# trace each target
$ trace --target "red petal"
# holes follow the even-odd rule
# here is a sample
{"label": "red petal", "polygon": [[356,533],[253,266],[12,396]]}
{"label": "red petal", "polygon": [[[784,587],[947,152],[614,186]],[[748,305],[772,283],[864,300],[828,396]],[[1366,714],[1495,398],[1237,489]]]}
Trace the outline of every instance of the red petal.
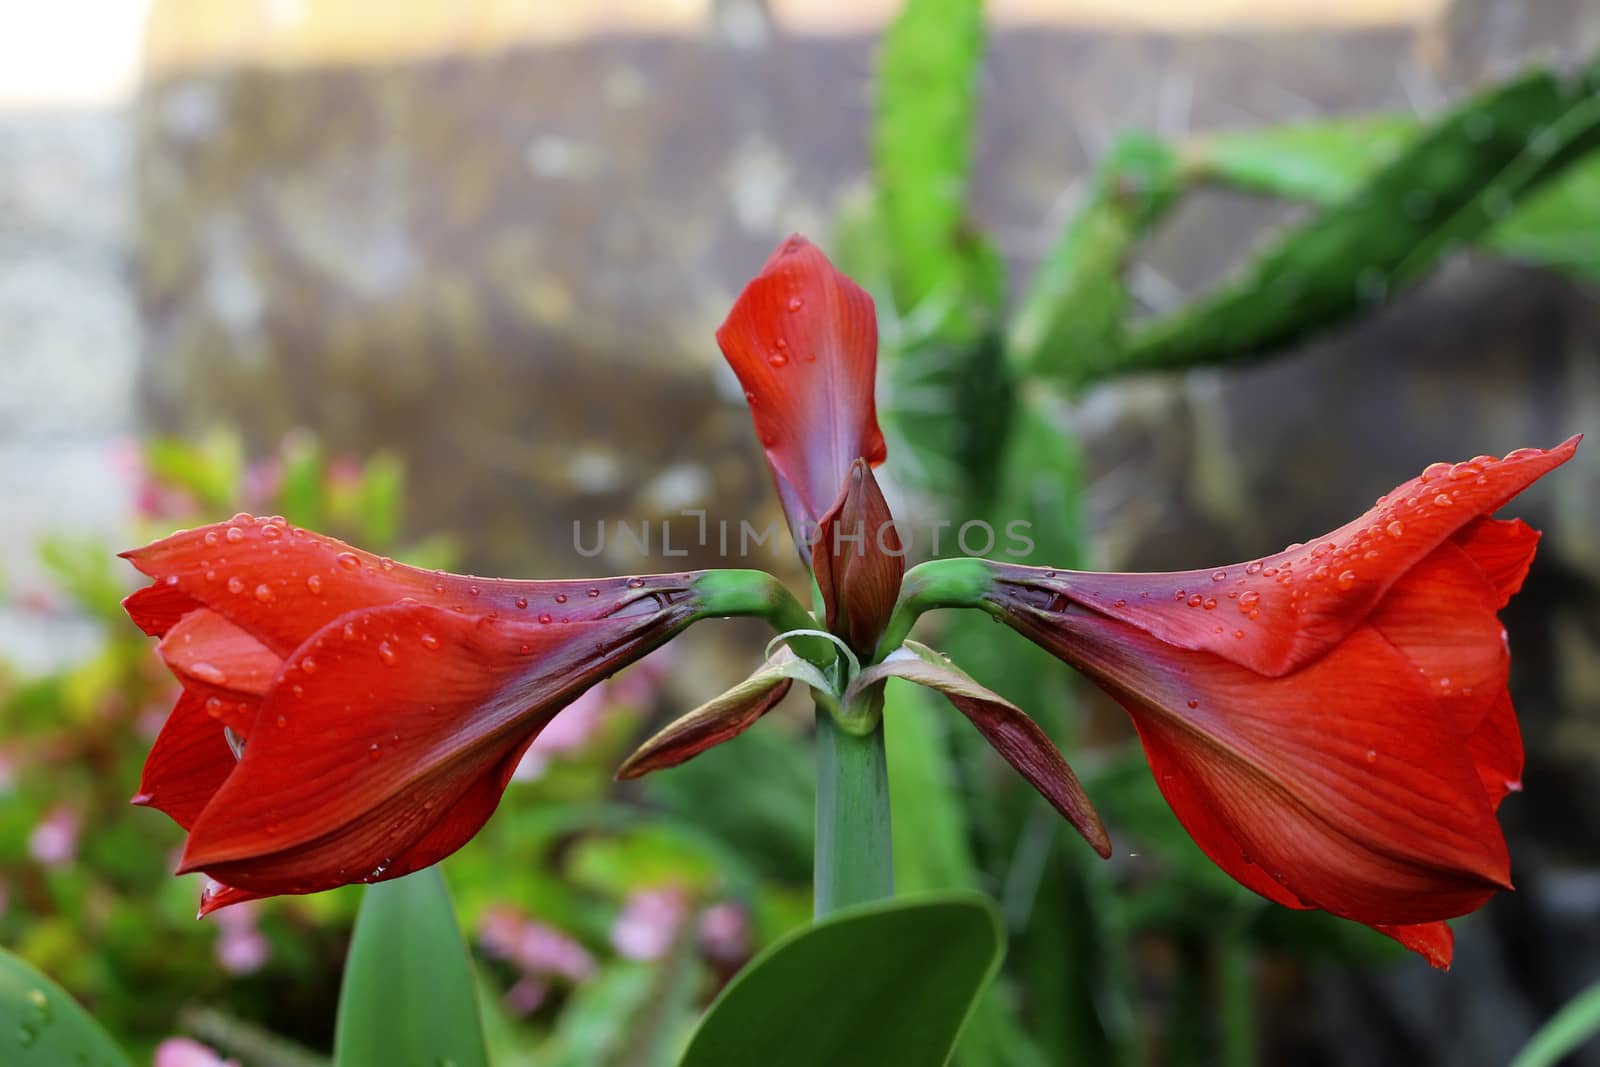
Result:
{"label": "red petal", "polygon": [[139,589],[123,600],[123,606],[134,623],[149,636],[161,638],[186,614],[202,605],[178,588],[177,583],[161,580],[150,586]]}
{"label": "red petal", "polygon": [[858,459],[852,466],[849,480],[839,499],[822,520],[812,552],[812,566],[825,607],[826,625],[858,653],[870,656],[891,615],[905,570],[904,550],[886,501],[866,461]]}
{"label": "red petal", "polygon": [[[1575,437],[1552,450],[1522,449],[1503,458],[1454,465],[1437,464],[1392,492],[1366,515],[1312,542],[1248,564],[1164,574],[1102,574],[1040,571],[1034,568],[998,567],[1003,582],[1061,596],[1097,612],[1132,624],[1172,646],[1209,651],[1262,674],[1281,676],[1317,658],[1353,630],[1396,581],[1445,541],[1498,508],[1546,472],[1570,459],[1579,439]],[[1480,528],[1470,538],[1491,569],[1498,568],[1503,548],[1489,543],[1504,531]],[[1507,576],[1498,572],[1490,577],[1504,584]]]}
{"label": "red petal", "polygon": [[1518,721],[1509,693],[1502,689],[1491,707],[1469,739],[1468,745],[1492,807],[1497,809],[1508,792],[1520,791],[1524,762],[1524,749]]}
{"label": "red petal", "polygon": [[187,831],[234,768],[236,760],[224,737],[223,724],[205,711],[205,698],[184,691],[156,739],[144,766],[139,793],[132,802],[159,809]]}
{"label": "red petal", "polygon": [[391,604],[405,598],[444,609],[478,615],[496,613],[508,619],[592,620],[613,615],[660,596],[681,596],[689,587],[684,574],[563,581],[518,581],[453,575],[405,566],[354,548],[339,541],[274,521],[238,516],[232,521],[180,532],[124,555],[143,573],[161,579],[177,578],[176,588],[240,626],[278,655],[287,656],[315,631],[348,612]]}
{"label": "red petal", "polygon": [[197,683],[235,696],[263,696],[283,661],[249,634],[211,610],[201,608],[188,613],[170,629],[158,647],[158,654],[188,688]]}
{"label": "red petal", "polygon": [[259,899],[269,894],[254,893],[225,885],[213,879],[208,878],[200,893],[200,904],[197,918],[203,918],[214,911],[236,904]]}
{"label": "red petal", "polygon": [[[1497,888],[1508,887],[1508,859],[1501,834],[1468,754],[1465,739],[1408,660],[1370,628],[1358,629],[1320,660],[1286,678],[1266,678],[1211,655],[1172,648],[1125,624],[1090,615],[1068,614],[1049,630],[1025,628],[1030,636],[1087,672],[1130,710],[1148,747],[1160,783],[1180,819],[1230,875],[1259,890],[1258,867],[1304,904],[1370,924],[1415,924],[1473,911]],[[1237,856],[1222,848],[1209,823],[1215,819],[1240,848]]]}
{"label": "red petal", "polygon": [[780,245],[757,276],[746,286],[716,336],[721,350],[745,389],[756,427],[794,528],[816,523],[838,497],[853,461],[862,457],[875,466],[886,457],[886,446],[877,422],[874,399],[877,329],[873,302],[868,294],[831,265],[821,251],[800,235],[793,235]]}
{"label": "red petal", "polygon": [[1423,924],[1394,926],[1374,923],[1373,928],[1421,955],[1435,968],[1448,971],[1453,957],[1454,939],[1452,929],[1445,923],[1441,921]]}
{"label": "red petal", "polygon": [[1497,593],[1494,609],[1502,608],[1520,589],[1535,555],[1540,534],[1519,519],[1502,520],[1484,518],[1477,520],[1456,533],[1454,540],[1478,566]]}
{"label": "red petal", "polygon": [[1463,737],[1471,736],[1498,697],[1506,692],[1509,663],[1503,628],[1496,616],[1498,594],[1465,551],[1448,542],[1411,568],[1390,590],[1373,611],[1367,622],[1417,666],[1431,691],[1456,722]]}
{"label": "red petal", "polygon": [[[556,711],[594,682],[671,635],[673,620],[639,617],[563,625],[472,617],[415,603],[354,613],[322,629],[288,660],[266,697],[242,760],[195,824],[185,852],[183,870],[201,869],[228,885],[259,892],[306,892],[379,876],[421,844],[486,774],[500,783],[503,762],[529,742]],[[482,797],[473,810],[482,814],[473,831],[493,807]]]}

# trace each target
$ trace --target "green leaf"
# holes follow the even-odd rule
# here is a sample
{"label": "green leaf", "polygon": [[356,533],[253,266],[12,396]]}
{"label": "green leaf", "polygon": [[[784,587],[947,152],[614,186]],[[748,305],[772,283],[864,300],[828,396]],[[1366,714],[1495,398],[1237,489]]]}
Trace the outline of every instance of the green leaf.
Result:
{"label": "green leaf", "polygon": [[902,309],[916,305],[963,270],[967,197],[977,103],[977,84],[984,39],[980,0],[909,0],[884,37],[877,74],[877,109],[873,132],[873,161],[886,233],[893,252],[894,293]]}
{"label": "green leaf", "polygon": [[880,1067],[885,1064],[932,1067],[946,1063],[978,996],[997,971],[1004,948],[998,915],[989,900],[972,893],[945,893],[903,898],[843,910],[780,940],[756,958],[717,998],[700,1024],[681,1063],[682,1067],[726,1067],[731,1064],[760,1064],[764,1067]]}
{"label": "green leaf", "polygon": [[1077,385],[1103,375],[1256,359],[1354,315],[1427,273],[1457,245],[1482,239],[1522,201],[1600,143],[1600,94],[1593,91],[1600,67],[1569,79],[1538,71],[1483,94],[1445,117],[1342,199],[1284,237],[1240,277],[1193,304],[1140,330],[1116,362],[1073,377]]}
{"label": "green leaf", "polygon": [[130,1062],[105,1031],[66,991],[21,958],[0,949],[0,1061],[12,1067],[129,1067]]}
{"label": "green leaf", "polygon": [[470,963],[458,929],[449,895],[437,866],[405,877],[368,886],[357,918],[342,985],[335,1034],[335,1063],[341,1067],[368,1067],[373,1064],[423,1063],[433,1067],[488,1067]]}
{"label": "green leaf", "polygon": [[1491,248],[1515,258],[1562,270],[1593,280],[1600,280],[1600,153],[1591,153],[1583,162],[1572,167],[1523,204],[1489,235]]}
{"label": "green leaf", "polygon": [[1553,1067],[1569,1053],[1577,1050],[1600,1032],[1600,982],[1596,982],[1569,1001],[1536,1032],[1512,1063],[1510,1067]]}

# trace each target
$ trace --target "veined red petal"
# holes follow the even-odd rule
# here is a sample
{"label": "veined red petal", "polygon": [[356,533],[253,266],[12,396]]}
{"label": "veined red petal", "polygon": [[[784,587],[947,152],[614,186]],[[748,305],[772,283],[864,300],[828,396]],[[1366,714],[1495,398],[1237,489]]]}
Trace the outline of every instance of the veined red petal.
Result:
{"label": "veined red petal", "polygon": [[646,741],[619,768],[615,776],[619,780],[633,779],[655,771],[679,765],[706,750],[731,739],[750,727],[784,698],[791,688],[792,678],[769,664],[757,671],[743,682],[669,724]]}
{"label": "veined red petal", "polygon": [[[422,844],[487,774],[498,782],[510,753],[521,750],[558,710],[594,682],[671,635],[686,616],[674,613],[562,624],[470,616],[421,604],[397,604],[348,614],[324,627],[287,660],[268,692],[241,761],[195,823],[185,852],[183,870],[202,869],[227,885],[258,892],[306,892],[380,876]],[[467,837],[493,809],[482,796],[471,810],[482,814]]]}
{"label": "veined red petal", "polygon": [[157,737],[144,766],[139,793],[132,802],[161,810],[187,831],[234,768],[236,760],[224,737],[222,723],[206,712],[205,698],[186,691],[179,698]]}
{"label": "veined red petal", "polygon": [[792,235],[774,252],[761,271],[744,289],[716,336],[720,348],[744,388],[757,430],[793,528],[813,527],[840,494],[852,462],[861,457],[876,466],[887,453],[875,412],[874,394],[877,342],[876,312],[869,294],[833,267],[820,250],[800,235]]}
{"label": "veined red petal", "polygon": [[211,610],[201,608],[190,612],[170,628],[158,647],[158,653],[170,669],[188,686],[195,682],[233,694],[260,697],[266,693],[269,684],[283,660],[246,632]]}
{"label": "veined red petal", "polygon": [[1519,519],[1505,520],[1483,518],[1470,523],[1455,534],[1453,540],[1477,565],[1496,592],[1494,608],[1499,610],[1519,591],[1535,556],[1540,534]]}
{"label": "veined red petal", "polygon": [[[1405,657],[1369,627],[1351,634],[1325,657],[1289,676],[1270,679],[1212,655],[1168,647],[1141,630],[1103,617],[1073,613],[1023,631],[1083,669],[1127,708],[1145,740],[1159,784],[1181,821],[1223,867],[1251,888],[1261,888],[1257,867],[1301,903],[1370,924],[1409,925],[1451,917],[1476,909],[1496,888],[1508,888],[1508,859],[1501,834],[1467,751],[1466,739]],[[1218,846],[1213,820],[1240,849],[1236,856]]]}
{"label": "veined red petal", "polygon": [[1575,436],[1552,450],[1522,449],[1498,460],[1487,457],[1454,465],[1436,464],[1390,493],[1365,515],[1325,536],[1253,562],[1201,570],[1152,574],[1097,574],[998,566],[1002,580],[1051,592],[1095,612],[1127,622],[1175,647],[1208,651],[1264,675],[1281,676],[1322,655],[1359,625],[1394,583],[1445,542],[1470,527],[1467,542],[1505,594],[1513,577],[1516,552],[1531,548],[1524,535],[1478,523],[1542,475],[1570,458],[1580,438]]}
{"label": "veined red petal", "polygon": [[[321,535],[273,521],[238,516],[228,522],[182,531],[124,555],[142,572],[157,579],[156,588],[169,588],[219,613],[280,656],[289,656],[313,632],[347,612],[393,604],[403,599],[475,616],[496,613],[505,619],[585,621],[626,613],[662,597],[680,597],[688,590],[688,575],[662,575],[562,581],[520,581],[455,575],[406,566]],[[134,604],[143,611],[149,608],[151,599]]]}
{"label": "veined red petal", "polygon": [[1524,749],[1519,724],[1509,692],[1501,690],[1490,708],[1468,740],[1468,746],[1491,804],[1496,810],[1508,792],[1521,791],[1524,760]]}

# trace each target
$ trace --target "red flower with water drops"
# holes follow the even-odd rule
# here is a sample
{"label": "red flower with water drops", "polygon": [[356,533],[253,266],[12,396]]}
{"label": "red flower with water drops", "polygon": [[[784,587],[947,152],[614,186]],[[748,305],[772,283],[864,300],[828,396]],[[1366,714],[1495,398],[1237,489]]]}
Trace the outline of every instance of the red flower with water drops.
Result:
{"label": "red flower with water drops", "polygon": [[1203,850],[1240,883],[1287,907],[1320,909],[1373,926],[1443,967],[1451,961],[1452,935],[1443,920],[1473,911],[1510,882],[1508,853],[1494,813],[1508,791],[1519,789],[1524,750],[1507,687],[1509,652],[1497,613],[1521,586],[1539,535],[1520,521],[1489,517],[1534,480],[1572,457],[1578,437],[1556,448],[1431,466],[1356,520],[1317,540],[1244,565],[1165,574],[1092,574],[993,564],[986,605],[999,618],[1090,676],[1130,712],[1165,799]]}
{"label": "red flower with water drops", "polygon": [[125,600],[132,620],[161,641],[158,653],[183,685],[183,693],[152,748],[135,802],[162,809],[189,832],[180,870],[206,872],[213,880],[202,898],[202,913],[240,900],[396,877],[435,863],[468,841],[491,815],[524,750],[556,713],[598,681],[658,646],[697,618],[703,605],[692,574],[534,582],[470,578],[407,567],[284,523],[241,515],[230,521],[179,533],[124,555],[155,582]]}

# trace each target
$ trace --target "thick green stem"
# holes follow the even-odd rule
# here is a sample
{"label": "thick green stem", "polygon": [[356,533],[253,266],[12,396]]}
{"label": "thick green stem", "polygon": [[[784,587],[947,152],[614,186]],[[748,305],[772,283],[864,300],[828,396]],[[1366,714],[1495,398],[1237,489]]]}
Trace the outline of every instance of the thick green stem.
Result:
{"label": "thick green stem", "polygon": [[904,642],[918,617],[928,610],[941,607],[984,608],[983,595],[992,582],[992,568],[986,559],[956,558],[929,561],[913,568],[905,574],[894,610],[877,647],[873,662],[879,662]]}
{"label": "thick green stem", "polygon": [[826,710],[819,707],[817,714],[817,783],[815,855],[814,859],[815,915],[819,918],[847,906],[893,896],[891,817],[883,723],[880,715],[874,730],[859,736],[845,731]]}
{"label": "thick green stem", "polygon": [[[817,620],[807,612],[780,581],[766,572],[744,569],[730,569],[700,572],[694,576],[694,587],[702,602],[702,617],[750,616],[764,618],[779,633],[819,628]],[[788,641],[796,654],[825,670],[830,669],[836,657],[833,647],[824,639],[800,637]]]}

